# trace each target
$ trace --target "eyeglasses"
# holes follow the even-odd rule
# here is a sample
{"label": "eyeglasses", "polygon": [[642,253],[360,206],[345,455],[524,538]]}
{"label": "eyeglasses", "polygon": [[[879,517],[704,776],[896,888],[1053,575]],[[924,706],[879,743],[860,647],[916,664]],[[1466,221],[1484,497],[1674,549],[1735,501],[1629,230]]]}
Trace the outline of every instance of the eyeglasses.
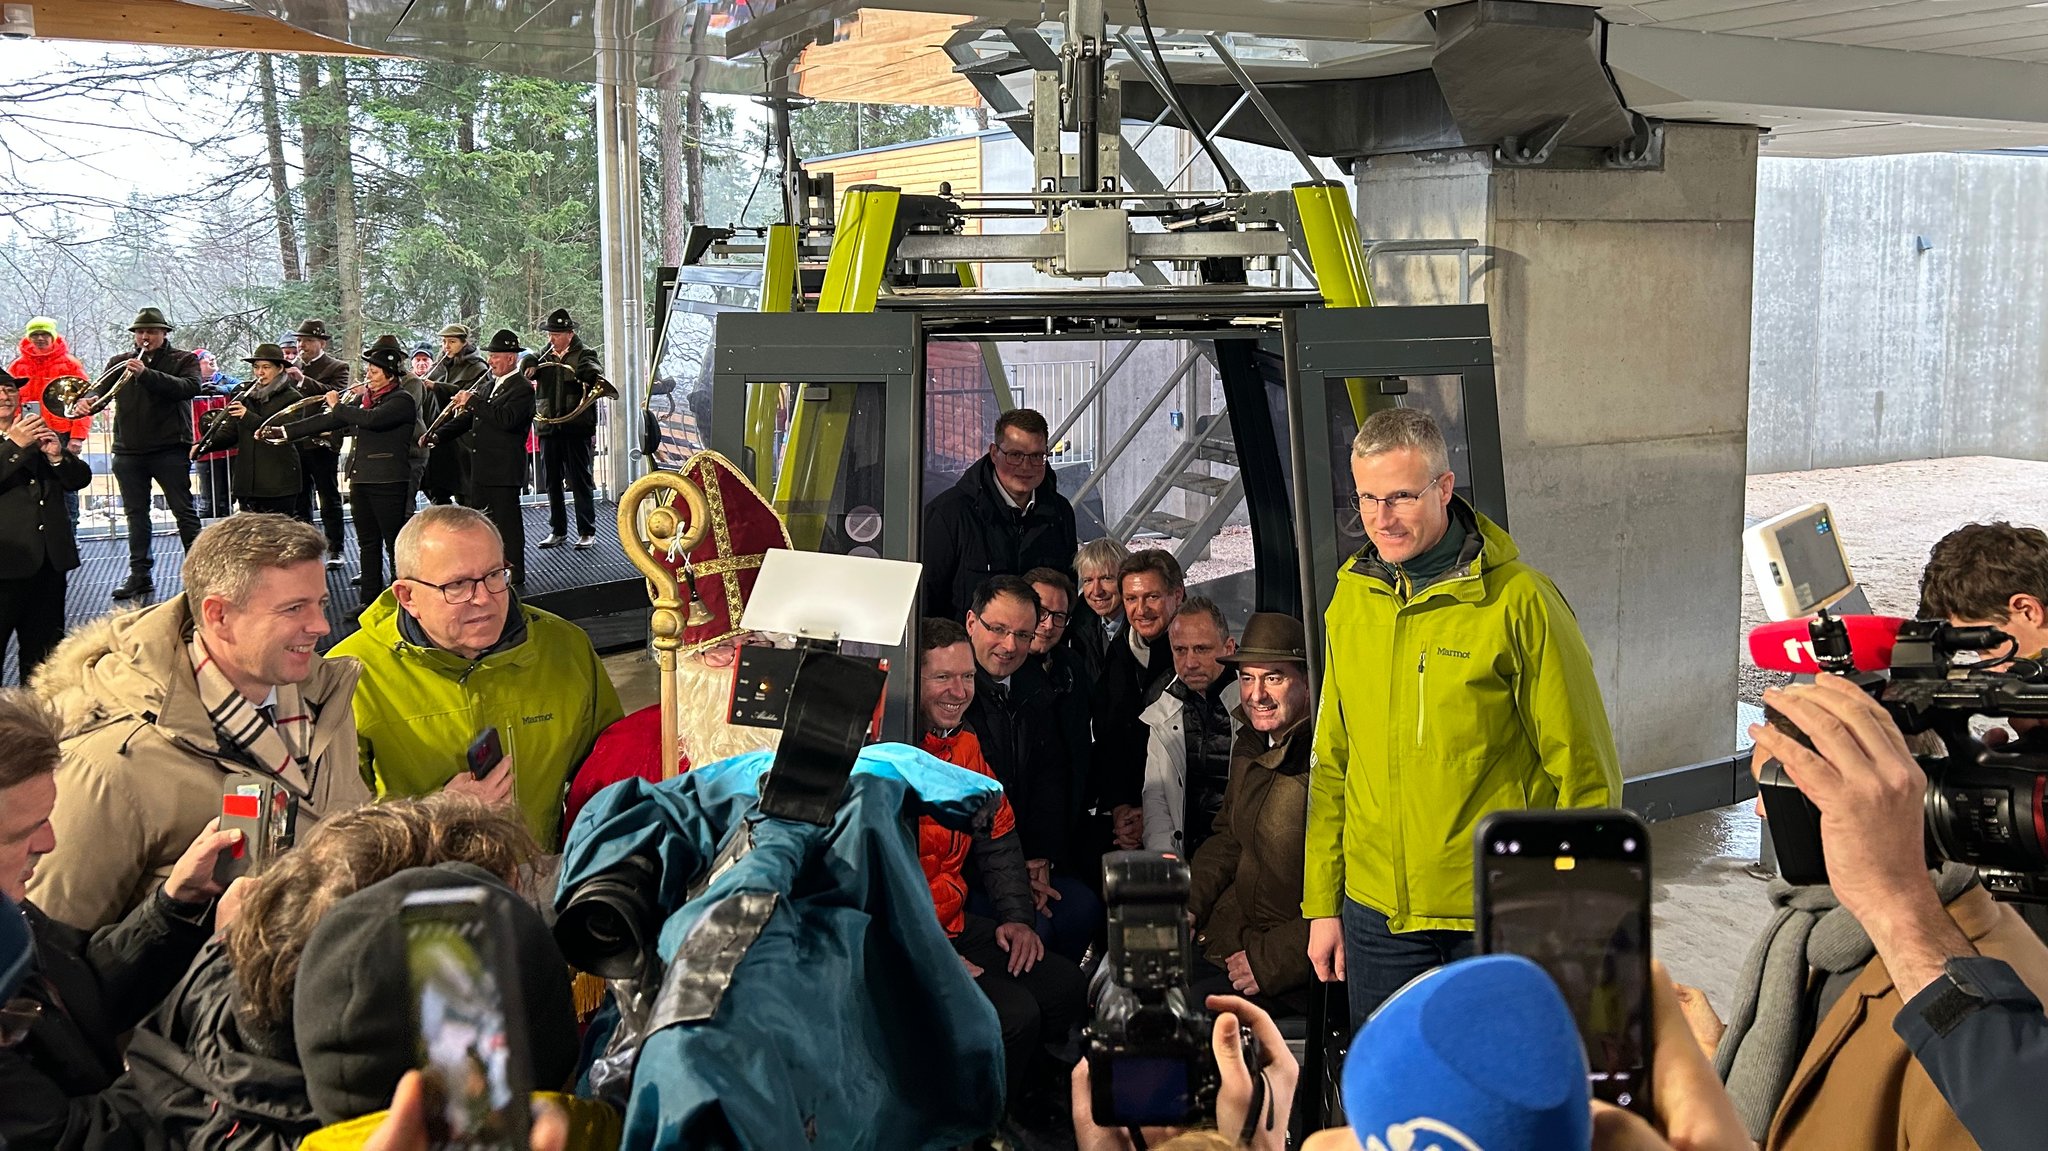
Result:
{"label": "eyeglasses", "polygon": [[440,591],[447,603],[453,605],[469,603],[475,598],[480,585],[492,594],[503,594],[509,586],[512,570],[510,565],[490,572],[481,577],[451,581],[443,585],[412,578],[411,582]]}
{"label": "eyeglasses", "polygon": [[997,454],[1013,466],[1038,465],[1046,464],[1052,454],[1048,451],[1029,452],[1009,449],[998,449]]}
{"label": "eyeglasses", "polygon": [[1037,629],[1037,625],[1027,629],[1013,629],[997,624],[988,623],[975,613],[969,613],[971,619],[978,626],[987,631],[998,641],[1014,638],[1022,642],[1028,642],[1031,636]]}
{"label": "eyeglasses", "polygon": [[1057,629],[1066,627],[1070,620],[1070,613],[1064,612],[1046,612],[1042,615],[1037,629]]}
{"label": "eyeglasses", "polygon": [[1378,497],[1364,493],[1359,493],[1356,498],[1361,512],[1372,510],[1379,506],[1383,506],[1391,511],[1400,512],[1413,508],[1422,498],[1446,473],[1439,473],[1428,481],[1422,492],[1396,492],[1384,497]]}

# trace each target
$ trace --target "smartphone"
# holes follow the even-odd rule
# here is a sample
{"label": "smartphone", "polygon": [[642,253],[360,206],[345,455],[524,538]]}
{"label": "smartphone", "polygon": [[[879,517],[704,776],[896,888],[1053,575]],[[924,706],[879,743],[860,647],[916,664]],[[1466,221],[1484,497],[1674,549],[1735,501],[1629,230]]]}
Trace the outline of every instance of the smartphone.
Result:
{"label": "smartphone", "polygon": [[492,772],[505,759],[498,728],[493,726],[485,729],[470,744],[466,754],[468,768],[473,778],[480,780]]}
{"label": "smartphone", "polygon": [[1593,1096],[1650,1118],[1652,1025],[1650,984],[1651,932],[1649,833],[1641,820],[1620,810],[1498,811],[1482,820],[1476,834],[1475,919],[1479,952],[1521,954],[1545,969],[1556,982],[1579,1025],[1586,1051]]}
{"label": "smartphone", "polygon": [[532,1087],[523,1006],[516,994],[516,955],[502,911],[483,886],[423,890],[407,896],[400,908],[413,994],[418,1064],[423,1074],[428,1136],[432,1147],[454,1151],[527,1151]]}
{"label": "smartphone", "polygon": [[20,406],[20,411],[23,416],[40,416],[42,412],[42,405],[37,401],[23,401]]}
{"label": "smartphone", "polygon": [[295,842],[298,797],[275,780],[242,777],[231,778],[223,794],[219,830],[241,830],[242,840],[216,858],[215,882],[225,885],[244,875],[257,875]]}

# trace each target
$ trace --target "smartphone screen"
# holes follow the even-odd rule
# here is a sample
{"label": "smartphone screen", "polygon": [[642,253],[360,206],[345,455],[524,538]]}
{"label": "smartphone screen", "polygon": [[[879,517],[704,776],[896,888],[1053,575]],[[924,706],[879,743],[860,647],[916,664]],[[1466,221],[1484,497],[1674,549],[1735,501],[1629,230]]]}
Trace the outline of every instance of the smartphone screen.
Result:
{"label": "smartphone screen", "polygon": [[1581,1027],[1594,1097],[1650,1115],[1650,878],[1647,828],[1633,816],[1621,811],[1498,812],[1480,824],[1477,847],[1477,923],[1479,951],[1518,954],[1533,960],[1550,974]]}
{"label": "smartphone screen", "polygon": [[37,401],[23,401],[20,406],[21,413],[25,416],[39,416],[41,413],[41,404]]}
{"label": "smartphone screen", "polygon": [[504,755],[498,728],[494,726],[487,728],[477,736],[468,749],[466,763],[473,778],[481,779],[490,774],[502,762]]}
{"label": "smartphone screen", "polygon": [[429,1139],[435,1148],[526,1151],[530,1118],[529,1083],[516,1003],[509,1001],[511,954],[491,913],[487,890],[479,887],[421,891],[407,897],[402,910],[427,1106]]}

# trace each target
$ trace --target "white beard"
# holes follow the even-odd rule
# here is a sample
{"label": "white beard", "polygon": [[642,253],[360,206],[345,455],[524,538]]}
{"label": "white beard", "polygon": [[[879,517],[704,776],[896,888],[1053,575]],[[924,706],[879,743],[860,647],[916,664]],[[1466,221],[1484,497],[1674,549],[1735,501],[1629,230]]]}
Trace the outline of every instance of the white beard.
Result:
{"label": "white beard", "polygon": [[752,751],[776,749],[782,732],[772,729],[733,725],[727,721],[732,689],[732,668],[711,668],[695,655],[682,655],[676,663],[677,723],[680,751],[693,767],[703,766]]}

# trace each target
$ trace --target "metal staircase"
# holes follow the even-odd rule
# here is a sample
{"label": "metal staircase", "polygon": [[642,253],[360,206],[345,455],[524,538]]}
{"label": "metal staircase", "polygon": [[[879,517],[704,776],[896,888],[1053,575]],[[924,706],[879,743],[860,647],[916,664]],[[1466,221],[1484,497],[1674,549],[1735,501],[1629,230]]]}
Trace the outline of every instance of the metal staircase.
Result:
{"label": "metal staircase", "polygon": [[[1222,411],[1197,418],[1192,434],[1180,447],[1111,531],[1116,538],[1127,540],[1140,533],[1153,533],[1179,541],[1174,554],[1184,568],[1203,557],[1203,552],[1244,499],[1243,478],[1237,474],[1238,459],[1227,412]],[[1160,510],[1160,506],[1177,491],[1210,501],[1200,519],[1191,519]],[[1195,469],[1203,462],[1228,466],[1231,474],[1226,477]]]}

